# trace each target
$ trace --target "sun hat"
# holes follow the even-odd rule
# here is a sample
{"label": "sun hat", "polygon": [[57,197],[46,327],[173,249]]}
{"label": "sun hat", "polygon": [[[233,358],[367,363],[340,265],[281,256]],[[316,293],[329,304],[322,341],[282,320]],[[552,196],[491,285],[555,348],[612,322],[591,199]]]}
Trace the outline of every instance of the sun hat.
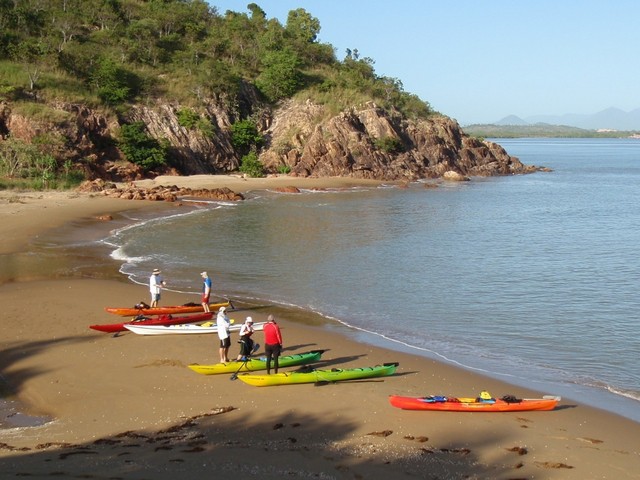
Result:
{"label": "sun hat", "polygon": [[205,276],[205,277],[207,276],[207,272],[206,271],[202,271],[204,272],[201,272],[201,276]]}
{"label": "sun hat", "polygon": [[226,307],[222,306],[221,308],[220,306],[219,312],[224,312],[226,311]]}
{"label": "sun hat", "polygon": [[160,270],[156,268],[156,269],[153,270],[153,274],[160,274],[161,272]]}
{"label": "sun hat", "polygon": [[247,316],[249,317],[246,317],[246,322],[249,323],[253,323],[253,320],[251,316]]}

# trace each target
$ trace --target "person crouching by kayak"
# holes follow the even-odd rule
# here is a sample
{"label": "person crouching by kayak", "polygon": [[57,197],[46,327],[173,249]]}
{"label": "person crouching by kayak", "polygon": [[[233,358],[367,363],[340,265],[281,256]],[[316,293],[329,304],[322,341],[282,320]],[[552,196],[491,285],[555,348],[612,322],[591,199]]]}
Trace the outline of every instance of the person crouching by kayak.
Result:
{"label": "person crouching by kayak", "polygon": [[274,363],[274,372],[278,374],[279,362],[279,358],[282,348],[282,337],[280,329],[275,320],[274,316],[270,314],[267,319],[267,323],[263,327],[265,346],[266,362],[267,374],[270,374],[271,368],[271,364],[272,358]]}
{"label": "person crouching by kayak", "polygon": [[220,353],[220,362],[223,363],[229,362],[228,353],[230,345],[230,321],[226,313],[226,308],[223,306],[219,309],[216,320],[217,330],[220,342],[219,355]]}
{"label": "person crouching by kayak", "polygon": [[248,316],[243,324],[240,329],[239,334],[240,352],[237,358],[237,361],[247,361],[254,350],[254,342],[251,338],[254,332],[253,323],[252,317]]}

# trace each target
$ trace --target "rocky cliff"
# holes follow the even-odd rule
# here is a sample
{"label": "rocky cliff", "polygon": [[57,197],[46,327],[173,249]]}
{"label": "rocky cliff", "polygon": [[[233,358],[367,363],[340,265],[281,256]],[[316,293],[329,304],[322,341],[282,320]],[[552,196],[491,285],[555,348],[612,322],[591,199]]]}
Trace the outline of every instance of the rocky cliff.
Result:
{"label": "rocky cliff", "polygon": [[[445,116],[435,116],[426,120],[410,120],[370,103],[333,116],[329,115],[322,105],[291,100],[274,109],[263,109],[258,122],[266,141],[259,157],[268,172],[289,171],[291,175],[317,177],[334,176],[386,180],[413,180],[442,177],[448,172],[454,172],[463,177],[504,175],[534,172],[536,167],[523,165],[518,159],[510,156],[497,144],[470,137],[464,133],[456,122]],[[60,115],[49,115],[50,120],[36,120],[18,112],[10,103],[4,102],[0,104],[0,142],[10,137],[29,142],[44,131],[60,140],[60,157],[82,166],[88,178],[121,181],[133,180],[162,173],[180,175],[227,173],[238,170],[240,159],[231,142],[230,127],[235,119],[228,112],[214,104],[206,105],[200,113],[214,128],[206,134],[198,129],[188,129],[180,125],[178,118],[180,106],[167,103],[133,106],[119,119],[85,106],[60,103],[47,105],[49,109]],[[138,167],[127,162],[118,148],[116,140],[120,123],[142,121],[150,136],[167,141],[170,146],[171,167],[158,172],[144,172]]]}

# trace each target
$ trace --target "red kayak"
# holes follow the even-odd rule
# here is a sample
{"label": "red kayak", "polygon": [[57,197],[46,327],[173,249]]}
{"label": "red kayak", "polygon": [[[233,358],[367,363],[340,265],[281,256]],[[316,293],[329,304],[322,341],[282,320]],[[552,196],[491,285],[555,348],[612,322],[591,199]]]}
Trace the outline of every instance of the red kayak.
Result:
{"label": "red kayak", "polygon": [[211,312],[190,315],[177,316],[169,315],[162,315],[152,318],[141,316],[135,318],[129,321],[119,323],[111,324],[90,325],[89,328],[100,331],[110,333],[115,333],[127,330],[124,325],[156,325],[163,326],[193,323],[209,320],[213,317],[213,313]]}
{"label": "red kayak", "polygon": [[[176,306],[154,307],[150,307],[145,304],[139,304],[132,308],[127,308],[105,307],[105,311],[121,316],[152,315],[167,315],[203,312],[203,308],[201,304],[190,303],[185,305]],[[211,311],[217,311],[221,306],[234,308],[230,301],[225,301],[218,303],[211,303],[209,306]]]}

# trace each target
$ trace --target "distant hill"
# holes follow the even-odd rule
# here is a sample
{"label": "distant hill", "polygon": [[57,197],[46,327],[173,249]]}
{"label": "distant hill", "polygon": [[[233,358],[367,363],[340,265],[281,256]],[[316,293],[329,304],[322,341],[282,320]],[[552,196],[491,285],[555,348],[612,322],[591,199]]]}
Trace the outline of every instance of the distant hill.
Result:
{"label": "distant hill", "polygon": [[[528,124],[518,124],[510,123],[508,124],[476,124],[462,127],[465,133],[473,136],[487,138],[516,138],[537,137],[560,138],[608,138],[629,137],[633,135],[638,135],[638,131],[599,130],[585,129],[563,125],[552,125],[544,123]],[[512,122],[516,120],[507,120]]]}
{"label": "distant hill", "polygon": [[538,115],[522,118],[515,115],[511,115],[491,124],[496,125],[534,125],[542,123],[552,125],[556,125],[574,127],[591,130],[601,130],[640,131],[640,108],[627,112],[617,108],[612,107],[593,114]]}
{"label": "distant hill", "polygon": [[529,123],[519,117],[514,115],[510,115],[497,122],[495,122],[495,125],[526,125]]}

